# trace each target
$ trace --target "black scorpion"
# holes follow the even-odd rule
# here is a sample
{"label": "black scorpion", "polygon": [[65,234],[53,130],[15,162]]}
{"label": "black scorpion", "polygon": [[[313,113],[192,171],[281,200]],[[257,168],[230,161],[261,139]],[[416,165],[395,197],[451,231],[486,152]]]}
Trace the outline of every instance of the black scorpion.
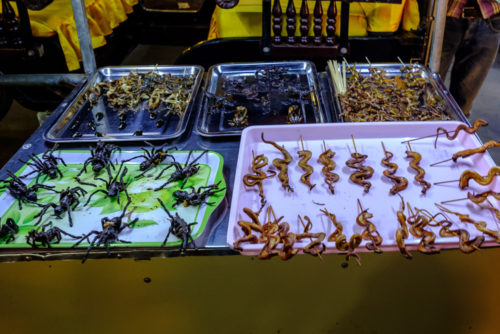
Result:
{"label": "black scorpion", "polygon": [[15,240],[15,236],[14,235],[18,233],[19,229],[18,225],[15,222],[12,218],[7,218],[6,222],[0,228],[0,238],[5,238],[3,237],[8,236],[6,243],[8,243],[11,241]]}
{"label": "black scorpion", "polygon": [[195,249],[198,249],[196,245],[191,234],[191,226],[192,226],[198,223],[194,222],[188,224],[176,211],[175,217],[170,214],[163,202],[159,199],[157,199],[160,204],[169,217],[170,219],[170,226],[166,237],[160,247],[164,247],[171,233],[182,241],[180,248],[181,253],[187,249],[189,239]]}
{"label": "black scorpion", "polygon": [[[178,190],[174,191],[173,196],[176,197],[176,201],[173,205],[174,207],[181,203],[186,207],[190,205],[199,205],[203,204],[212,205],[215,203],[209,202],[205,202],[209,197],[221,191],[225,191],[225,188],[219,189],[218,187],[220,183],[219,181],[217,184],[213,184],[208,186],[202,186],[197,189],[194,187],[190,187],[191,192],[184,191],[182,190]],[[206,189],[205,190],[201,192],[202,189]]]}
{"label": "black scorpion", "polygon": [[[102,244],[106,247],[106,251],[108,256],[110,256],[110,244],[114,242],[131,243],[130,241],[119,239],[119,234],[127,227],[136,222],[139,219],[137,218],[128,223],[122,223],[122,221],[125,216],[126,211],[131,201],[129,200],[125,206],[120,216],[114,217],[110,219],[107,217],[102,218],[101,221],[102,230],[100,231],[93,230],[86,234],[81,237],[72,247],[73,249],[86,239],[90,244],[82,260],[82,264],[85,262],[90,252],[94,246],[98,247]],[[95,235],[91,242],[89,240],[90,235]]]}
{"label": "black scorpion", "polygon": [[22,210],[22,201],[36,205],[40,206],[37,202],[38,199],[36,191],[39,189],[53,190],[54,186],[48,186],[40,184],[36,184],[30,187],[27,186],[22,180],[9,170],[7,170],[7,174],[9,175],[10,179],[0,180],[0,183],[5,183],[4,185],[0,186],[0,190],[7,188],[12,196],[18,200],[19,210]]}
{"label": "black scorpion", "polygon": [[199,164],[196,163],[202,156],[209,151],[205,150],[195,159],[193,161],[189,162],[191,156],[193,151],[190,151],[185,162],[184,167],[172,157],[173,161],[166,167],[165,167],[155,179],[159,179],[165,171],[172,167],[176,168],[175,169],[174,173],[171,174],[169,179],[162,185],[154,190],[157,191],[164,188],[167,185],[175,181],[184,180],[180,188],[183,188],[187,182],[189,177],[196,174],[200,168]]}
{"label": "black scorpion", "polygon": [[42,210],[36,215],[35,214],[34,218],[40,217],[39,218],[35,225],[38,225],[49,208],[53,208],[54,214],[55,216],[60,217],[63,212],[68,212],[69,224],[72,228],[73,224],[71,213],[80,203],[79,198],[80,196],[84,196],[87,192],[80,187],[69,188],[69,187],[64,190],[60,191],[53,190],[59,194],[59,204],[51,203],[44,205]]}
{"label": "black scorpion", "polygon": [[40,243],[42,247],[46,247],[51,248],[51,244],[55,244],[60,243],[63,234],[68,236],[74,239],[78,239],[79,237],[68,233],[58,227],[52,227],[46,231],[45,229],[50,226],[52,226],[52,222],[42,225],[42,230],[38,232],[35,228],[31,230],[26,237],[26,242],[34,248],[41,246],[36,243]]}

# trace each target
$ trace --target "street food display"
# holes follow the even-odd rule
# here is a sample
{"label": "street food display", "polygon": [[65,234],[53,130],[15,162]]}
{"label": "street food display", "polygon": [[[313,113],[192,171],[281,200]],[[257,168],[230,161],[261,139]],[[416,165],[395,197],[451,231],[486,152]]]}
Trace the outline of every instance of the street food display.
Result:
{"label": "street food display", "polygon": [[[439,127],[448,130],[462,123],[448,121],[442,122],[388,123],[303,125],[294,127],[284,125],[247,128],[243,133],[241,142],[230,214],[227,241],[229,246],[245,255],[256,255],[264,260],[274,256],[288,260],[296,254],[305,253],[321,258],[324,253],[344,253],[347,262],[352,259],[361,264],[361,252],[371,251],[377,253],[385,251],[399,250],[404,258],[412,259],[412,250],[425,254],[437,254],[443,249],[456,247],[465,253],[472,253],[481,247],[498,244],[500,239],[497,225],[498,197],[497,167],[488,155],[478,156],[474,163],[476,171],[469,172],[470,157],[459,161],[452,167],[430,168],[430,164],[450,150],[465,150],[480,145],[478,138],[462,130],[457,140],[448,141],[446,151],[434,150],[434,137],[415,141],[410,148],[406,139],[416,138]],[[247,178],[254,173],[254,160],[256,156],[264,156],[268,159],[274,159],[282,174],[280,179],[261,174],[266,184],[257,191],[251,191]],[[430,186],[448,179],[452,175],[465,172],[467,177],[477,182],[470,185],[468,199],[478,202],[473,210],[465,215],[467,207],[457,200],[465,197],[457,179],[454,186]],[[325,175],[322,168],[331,164],[323,158],[329,149],[331,158],[346,162],[346,168],[339,170],[334,193],[328,182],[323,182]],[[368,165],[372,166],[370,172],[353,180],[347,167],[355,166],[357,170]],[[291,192],[286,187],[299,182],[304,183],[309,189]],[[368,192],[360,192],[357,187],[369,178],[371,185]],[[358,152],[371,152],[369,157]],[[397,170],[399,179],[393,180]],[[261,195],[267,199],[263,204]],[[481,177],[489,171],[489,176]]]}

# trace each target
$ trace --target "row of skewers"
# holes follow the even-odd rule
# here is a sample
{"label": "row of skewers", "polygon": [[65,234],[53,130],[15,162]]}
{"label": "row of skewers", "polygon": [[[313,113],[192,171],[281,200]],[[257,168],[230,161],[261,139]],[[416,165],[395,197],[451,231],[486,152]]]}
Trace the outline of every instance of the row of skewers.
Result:
{"label": "row of skewers", "polygon": [[[132,229],[139,218],[130,221],[130,216],[134,209],[127,213],[127,209],[132,201],[126,189],[130,184],[125,178],[128,170],[124,163],[137,159],[142,159],[139,168],[141,172],[134,179],[144,178],[149,171],[169,159],[171,159],[155,178],[159,179],[170,167],[175,170],[163,184],[153,190],[158,191],[173,183],[181,181],[181,187],[173,192],[172,207],[179,205],[188,206],[211,205],[215,204],[207,201],[210,197],[226,189],[218,187],[220,183],[196,188],[192,187],[187,190],[183,189],[189,178],[197,173],[201,167],[197,161],[208,152],[204,151],[195,158],[190,160],[193,153],[190,151],[184,164],[177,162],[172,154],[171,150],[164,147],[157,148],[151,144],[146,142],[150,149],[143,148],[143,154],[125,160],[120,163],[118,168],[112,163],[112,153],[121,149],[113,144],[105,144],[99,141],[97,146],[90,150],[91,155],[84,163],[83,167],[74,179],[83,186],[88,186],[96,188],[88,197],[83,206],[87,206],[95,194],[103,193],[106,198],[115,199],[120,205],[120,195],[124,193],[127,201],[120,215],[112,218],[104,217],[101,222],[102,231],[93,230],[81,236],[74,236],[49,222],[30,231],[26,237],[26,242],[34,248],[41,247],[48,247],[61,241],[63,235],[78,240],[72,247],[76,247],[85,240],[90,244],[83,258],[84,262],[92,248],[102,245],[106,248],[108,256],[110,252],[109,245],[115,242],[130,243],[119,238],[119,234],[127,227]],[[63,159],[54,155],[55,146],[40,157],[32,154],[31,161],[20,161],[31,167],[31,171],[20,177],[8,170],[9,178],[0,181],[0,189],[6,189],[17,200],[20,211],[23,204],[40,207],[40,212],[33,217],[37,219],[35,226],[39,226],[44,216],[52,209],[54,216],[60,218],[62,214],[67,213],[69,226],[73,226],[72,213],[80,204],[87,191],[80,186],[57,190],[51,185],[45,185],[38,182],[43,178],[56,179],[63,176],[58,164],[67,165]],[[176,213],[172,215],[162,201],[158,198],[158,203],[164,210],[170,222],[170,226],[166,237],[160,247],[164,247],[171,233],[181,240],[180,251],[185,251],[189,243],[196,249],[196,245],[191,235],[192,227],[195,223],[188,223]],[[0,239],[5,238],[6,243],[15,240],[15,236],[19,231],[19,227],[12,217],[8,217],[0,228]],[[41,189],[59,195],[59,199],[47,204],[40,204],[37,192]],[[95,181],[103,182],[101,186],[81,180],[82,174],[86,173],[89,165]],[[36,173],[34,185],[30,186],[24,183],[22,179],[27,177]],[[107,180],[99,176],[104,169],[108,176]],[[129,217],[129,222],[122,222],[125,217]]]}
{"label": "row of skewers", "polygon": [[[313,222],[306,216],[297,218],[304,230],[299,233],[292,233],[284,217],[276,218],[272,206],[268,205],[267,221],[262,225],[259,215],[267,203],[262,183],[265,179],[276,176],[276,172],[270,170],[266,173],[261,169],[269,163],[263,153],[253,157],[251,169],[253,173],[244,175],[243,182],[247,187],[258,187],[261,207],[255,212],[247,207],[242,212],[251,220],[242,219],[237,222],[244,234],[234,242],[233,248],[242,251],[244,243],[254,244],[259,243],[264,244],[258,256],[263,260],[278,254],[281,259],[286,260],[299,252],[294,243],[307,239],[311,242],[303,247],[303,252],[321,257],[321,253],[325,250],[324,240],[335,243],[335,247],[338,252],[346,254],[346,261],[353,256],[359,263],[359,257],[354,250],[361,245],[362,240],[366,240],[366,249],[381,253],[382,239],[375,226],[370,220],[373,216],[367,209],[363,209],[358,198],[359,213],[356,219],[356,224],[365,228],[363,234],[354,233],[349,240],[343,232],[343,227],[336,219],[335,215],[326,209],[319,210],[335,225],[335,231],[327,237],[326,233],[322,232],[311,233]],[[479,193],[468,192],[466,197],[449,200],[434,204],[439,211],[433,214],[428,210],[414,207],[399,194],[409,184],[405,178],[396,176],[397,166],[389,160],[394,156],[381,143],[385,154],[382,164],[388,167],[383,174],[395,183],[389,192],[393,195],[397,194],[401,199],[401,204],[394,217],[398,225],[395,236],[397,246],[404,257],[409,259],[413,257],[404,243],[411,236],[419,240],[417,250],[425,254],[439,253],[439,248],[435,243],[437,235],[443,238],[458,237],[458,247],[465,253],[471,253],[481,246],[486,236],[490,236],[495,242],[500,243],[500,233],[490,228],[485,221],[473,219],[469,214],[451,210],[445,204],[458,201],[468,200],[482,210],[488,210],[494,213],[494,219],[500,220],[500,213],[492,201],[500,201],[500,193],[490,189]],[[357,170],[350,177],[351,181],[362,186],[367,193],[371,186],[367,180],[373,173],[373,169],[363,165],[364,155],[358,153],[353,138],[354,152],[346,165]],[[437,182],[433,184],[458,182],[458,189],[467,189],[471,180],[483,186],[492,184],[496,176],[500,176],[500,167],[494,165],[484,177],[474,170],[465,170],[458,180]],[[288,179],[288,167],[292,160],[290,153],[284,147],[265,139],[262,132],[261,137],[263,142],[272,145],[282,153],[283,158],[274,159],[273,164],[279,171],[278,177],[284,190],[293,191]],[[335,154],[323,144],[323,152],[317,160],[323,165],[322,173],[331,193],[334,193],[333,184],[339,180],[339,176],[332,172],[336,167],[332,159]],[[434,145],[436,148],[439,136],[445,135],[448,140],[455,140],[461,131],[473,135],[479,127],[488,125],[484,120],[477,120],[473,126],[459,125],[453,132],[439,127],[436,132]],[[419,165],[421,156],[410,149],[409,142],[421,139],[416,138],[402,142],[408,145],[407,156],[411,158],[410,167],[417,171],[416,181],[422,184],[423,194],[432,186],[422,178],[426,174]],[[487,149],[500,146],[500,142],[491,141],[477,148],[457,152],[449,159],[432,164],[432,166],[448,161],[457,163],[459,159],[486,152]],[[302,150],[297,152],[300,158],[299,165],[305,172],[301,177],[301,182],[311,189],[316,185],[310,183],[310,176],[313,172],[312,166],[306,164],[312,155],[310,151],[305,150],[301,139]],[[468,230],[454,226],[450,215],[458,217],[461,222],[475,227],[482,234],[471,238]],[[439,232],[432,231],[432,228],[439,228]],[[417,180],[419,176],[423,182]]]}

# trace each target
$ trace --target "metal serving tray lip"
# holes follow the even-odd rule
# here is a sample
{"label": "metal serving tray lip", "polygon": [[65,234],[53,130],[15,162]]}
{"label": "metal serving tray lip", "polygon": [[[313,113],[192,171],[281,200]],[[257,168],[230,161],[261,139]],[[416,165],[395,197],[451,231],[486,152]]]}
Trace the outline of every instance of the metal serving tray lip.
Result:
{"label": "metal serving tray lip", "polygon": [[[405,66],[412,66],[416,71],[420,71],[424,74],[423,77],[428,80],[433,89],[434,93],[440,96],[445,102],[451,120],[458,120],[470,124],[467,118],[463,113],[460,108],[443,83],[439,75],[431,72],[429,68],[420,64],[410,64],[406,63]],[[401,75],[401,63],[373,63],[371,64],[356,64],[356,70],[365,75],[370,75],[369,72],[370,67],[385,69],[389,77],[390,76]],[[331,95],[333,97],[333,101],[335,116],[339,122],[346,122],[340,114],[343,111],[328,68],[326,68],[327,77]],[[345,75],[350,76],[350,72],[347,71]]]}
{"label": "metal serving tray lip", "polygon": [[[183,134],[187,128],[188,122],[195,106],[196,97],[200,87],[203,78],[204,68],[198,65],[176,66],[142,66],[109,66],[101,68],[90,78],[82,89],[72,102],[66,106],[61,115],[47,131],[43,135],[43,139],[48,142],[57,143],[90,143],[99,141],[118,142],[128,141],[161,140],[167,140],[176,138]],[[135,123],[128,124],[128,129],[122,131],[119,136],[111,134],[100,137],[96,136],[92,133],[78,138],[63,136],[64,133],[76,118],[83,112],[90,112],[93,110],[86,107],[86,103],[78,108],[74,106],[81,99],[83,99],[83,95],[98,82],[117,79],[133,71],[141,73],[150,71],[154,70],[161,74],[172,74],[176,75],[189,74],[195,74],[196,78],[191,90],[190,100],[187,106],[184,114],[177,122],[175,130],[170,132],[159,129],[156,133],[152,131],[148,132],[144,131],[142,136],[137,136],[133,134],[138,129],[137,125],[141,125],[139,117]],[[144,114],[145,110],[139,110],[138,113]],[[133,119],[129,118],[127,124]]]}
{"label": "metal serving tray lip", "polygon": [[[222,63],[211,66],[207,72],[207,77],[203,89],[203,100],[198,114],[196,118],[195,131],[200,135],[204,137],[213,137],[240,136],[244,129],[240,129],[221,131],[212,131],[208,130],[209,114],[208,116],[207,93],[216,94],[219,78],[225,74],[236,73],[249,73],[254,72],[260,68],[272,66],[285,67],[294,67],[296,70],[302,68],[307,78],[308,84],[312,91],[312,97],[316,106],[312,109],[317,123],[323,123],[328,121],[328,120],[322,100],[320,97],[320,87],[318,82],[316,66],[312,62],[305,60],[299,60],[297,61],[280,61],[258,62],[246,62],[240,63],[236,62],[228,63]],[[265,125],[263,124],[250,124],[253,125]]]}

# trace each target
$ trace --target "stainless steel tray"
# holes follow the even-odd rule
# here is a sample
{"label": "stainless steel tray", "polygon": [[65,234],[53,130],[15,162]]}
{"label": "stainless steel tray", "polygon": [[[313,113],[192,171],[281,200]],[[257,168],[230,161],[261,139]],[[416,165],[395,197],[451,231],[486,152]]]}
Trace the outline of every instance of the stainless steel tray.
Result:
{"label": "stainless steel tray", "polygon": [[[194,107],[195,98],[201,83],[204,70],[201,66],[128,66],[126,67],[105,67],[98,70],[85,86],[80,93],[66,108],[61,115],[55,122],[44,134],[44,140],[56,143],[110,141],[129,141],[162,140],[172,139],[181,135],[186,129],[190,115]],[[151,119],[147,108],[141,107],[135,111],[127,110],[127,127],[122,130],[117,129],[120,121],[116,115],[106,117],[117,112],[106,105],[101,97],[97,106],[91,107],[84,97],[85,93],[99,82],[115,80],[127,75],[132,71],[142,73],[148,72],[153,70],[160,74],[170,74],[174,76],[195,75],[195,79],[184,114],[180,117],[176,115],[159,113],[156,119]],[[82,135],[76,138],[73,137],[74,132],[71,128],[75,122],[79,122],[78,130]],[[89,120],[97,124],[96,131],[102,133],[102,137],[96,136],[95,131],[88,126]],[[164,124],[157,128],[156,123],[159,118],[163,118]],[[105,117],[98,121],[97,113],[103,113]],[[142,135],[135,135],[137,130],[142,131]]]}
{"label": "stainless steel tray", "polygon": [[[290,62],[273,62],[220,64],[212,66],[208,71],[203,101],[197,120],[196,130],[201,135],[206,137],[229,136],[240,136],[243,127],[233,127],[228,123],[234,118],[235,107],[224,110],[218,109],[213,106],[215,100],[226,95],[228,82],[233,83],[237,80],[253,86],[257,91],[257,97],[253,99],[246,98],[241,91],[233,93],[233,102],[235,106],[245,106],[248,111],[248,125],[287,124],[288,107],[292,104],[300,105],[300,112],[302,119],[302,123],[323,123],[328,120],[319,97],[319,88],[316,69],[313,63],[306,61],[294,61]],[[271,79],[266,81],[264,71],[268,71],[272,67],[284,72],[278,81],[295,89],[302,88],[303,95],[298,98],[272,85]],[[271,102],[266,105],[257,100],[263,97]]]}
{"label": "stainless steel tray", "polygon": [[[411,64],[414,72],[419,73],[422,78],[426,79],[427,82],[426,93],[439,98],[442,99],[446,107],[446,115],[452,120],[458,120],[469,124],[467,117],[463,113],[451,95],[445,87],[439,75],[431,72],[427,67],[419,64]],[[355,69],[364,76],[369,76],[371,75],[369,71],[370,67],[384,69],[386,72],[387,77],[392,77],[402,75],[401,69],[402,65],[399,63],[381,63],[377,64],[357,64]],[[327,67],[326,69],[330,91],[330,106],[333,106],[334,118],[336,118],[338,122],[345,122],[345,121],[341,114],[343,110],[339,100],[338,95],[335,89],[330,72]],[[348,70],[345,74],[348,78],[351,74]],[[406,64],[404,66],[409,66],[410,64]]]}

